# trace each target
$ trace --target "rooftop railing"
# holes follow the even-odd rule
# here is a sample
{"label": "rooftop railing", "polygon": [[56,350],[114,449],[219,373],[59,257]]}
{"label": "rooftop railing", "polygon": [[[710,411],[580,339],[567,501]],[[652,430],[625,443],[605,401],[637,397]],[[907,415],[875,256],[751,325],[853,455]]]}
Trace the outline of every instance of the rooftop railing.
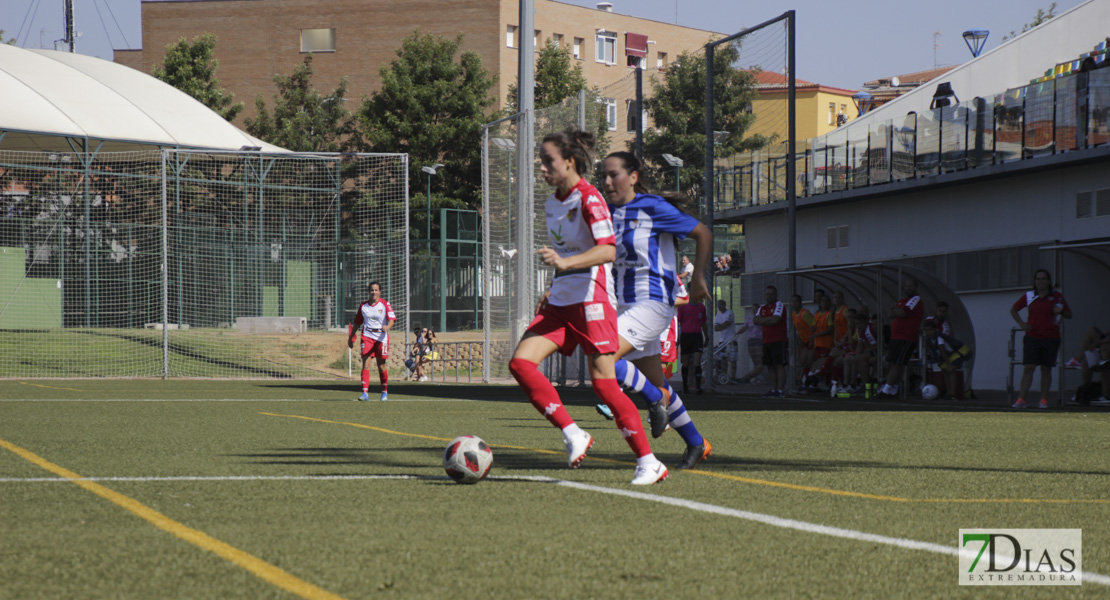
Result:
{"label": "rooftop railing", "polygon": [[[1110,67],[1086,72],[1078,72],[1012,89],[990,98],[980,98],[880,122],[844,126],[824,136],[796,142],[797,197],[801,198],[972,169],[1095,147],[1110,142]],[[714,171],[716,212],[786,201],[787,143],[778,143],[759,150],[718,160]]]}

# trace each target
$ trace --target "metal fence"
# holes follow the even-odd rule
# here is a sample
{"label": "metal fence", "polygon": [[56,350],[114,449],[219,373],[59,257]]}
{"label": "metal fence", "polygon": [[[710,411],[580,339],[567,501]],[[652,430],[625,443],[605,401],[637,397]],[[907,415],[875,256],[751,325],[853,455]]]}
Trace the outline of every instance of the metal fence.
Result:
{"label": "metal fence", "polygon": [[[998,164],[1089,148],[1110,142],[1110,67],[1087,72],[1078,72],[1006,91],[989,98],[982,98],[885,121],[846,126],[820,137],[798,142],[795,147],[798,170],[798,197],[811,196]],[[786,151],[781,147],[719,159],[714,174],[716,210],[726,210],[786,201],[786,194],[780,178],[785,175]]]}
{"label": "metal fence", "polygon": [[370,281],[379,281],[398,314],[400,331],[407,329],[409,264],[408,251],[406,155],[266,155],[255,152],[166,150],[123,153],[0,152],[0,344],[21,350],[0,356],[0,376],[28,377],[47,376],[320,377],[320,367],[262,335],[245,334],[244,319],[253,319],[250,331],[304,332],[344,327],[352,319]]}

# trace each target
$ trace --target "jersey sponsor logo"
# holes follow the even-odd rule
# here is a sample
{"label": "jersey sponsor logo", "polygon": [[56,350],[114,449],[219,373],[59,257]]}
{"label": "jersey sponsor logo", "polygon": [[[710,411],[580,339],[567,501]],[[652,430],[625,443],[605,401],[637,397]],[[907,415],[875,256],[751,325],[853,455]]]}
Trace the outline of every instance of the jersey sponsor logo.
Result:
{"label": "jersey sponsor logo", "polygon": [[549,229],[549,232],[553,239],[554,239],[557,246],[563,246],[565,243],[562,232],[562,224],[560,223],[558,231]]}
{"label": "jersey sponsor logo", "polygon": [[601,220],[591,224],[591,230],[595,239],[600,239],[614,236],[610,220]]}
{"label": "jersey sponsor logo", "polygon": [[604,306],[601,304],[594,303],[596,304],[589,304],[585,305],[585,315],[586,321],[591,321],[604,320],[605,316]]}

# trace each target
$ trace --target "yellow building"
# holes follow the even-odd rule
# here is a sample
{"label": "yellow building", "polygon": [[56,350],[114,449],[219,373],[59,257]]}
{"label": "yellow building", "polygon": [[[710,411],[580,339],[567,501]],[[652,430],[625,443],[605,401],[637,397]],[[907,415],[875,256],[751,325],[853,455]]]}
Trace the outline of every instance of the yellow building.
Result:
{"label": "yellow building", "polygon": [[[832,87],[797,79],[795,83],[796,117],[796,140],[804,140],[825,135],[855,117],[857,112],[851,97],[857,91]],[[748,133],[775,137],[779,141],[785,141],[787,137],[787,87],[785,75],[764,71],[755,73],[758,95],[750,107],[757,119]]]}

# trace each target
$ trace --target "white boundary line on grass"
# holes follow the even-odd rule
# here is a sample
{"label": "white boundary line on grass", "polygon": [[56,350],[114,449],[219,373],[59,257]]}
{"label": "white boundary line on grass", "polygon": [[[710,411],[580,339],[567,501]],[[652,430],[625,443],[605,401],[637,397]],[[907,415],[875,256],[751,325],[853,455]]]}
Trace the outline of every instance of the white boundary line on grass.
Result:
{"label": "white boundary line on grass", "polygon": [[[513,481],[527,481],[551,484],[586,491],[625,497],[668,505],[706,513],[737,518],[786,529],[859,541],[888,545],[911,550],[920,550],[957,557],[962,553],[972,556],[978,554],[972,549],[964,550],[946,545],[868,533],[714,505],[688,500],[616,488],[612,488],[540,476],[490,476],[490,480]],[[422,479],[450,480],[444,476],[385,475],[337,475],[333,476],[178,476],[156,477],[89,477],[81,479],[92,481],[126,481],[143,482],[166,481],[243,481],[266,480],[389,480]],[[72,480],[59,477],[42,478],[0,478],[0,483],[37,482],[71,482]],[[1082,581],[1110,586],[1110,576],[1088,571],[1080,572]],[[999,560],[1013,558],[1002,556]]]}

